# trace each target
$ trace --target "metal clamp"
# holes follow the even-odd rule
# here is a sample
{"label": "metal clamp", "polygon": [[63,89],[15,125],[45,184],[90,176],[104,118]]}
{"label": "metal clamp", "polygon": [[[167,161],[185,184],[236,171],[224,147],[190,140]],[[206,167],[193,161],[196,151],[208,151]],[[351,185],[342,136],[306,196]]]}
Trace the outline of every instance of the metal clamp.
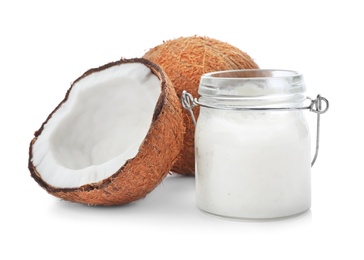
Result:
{"label": "metal clamp", "polygon": [[311,163],[311,167],[313,166],[317,158],[319,149],[320,131],[320,115],[326,113],[329,108],[329,101],[325,98],[318,94],[315,100],[307,96],[308,101],[309,99],[311,103],[307,106],[299,107],[281,107],[283,108],[275,107],[245,107],[229,106],[219,107],[204,103],[201,103],[198,99],[194,98],[191,94],[184,90],[182,93],[181,101],[184,108],[189,111],[194,124],[196,127],[196,120],[193,113],[193,108],[198,105],[201,106],[214,109],[237,110],[273,110],[277,111],[294,110],[302,110],[306,109],[312,112],[317,114],[317,122],[316,139],[316,143],[315,154]]}
{"label": "metal clamp", "polygon": [[[311,99],[311,102],[310,111],[316,113],[317,115],[317,119],[316,123],[317,127],[316,132],[316,143],[315,154],[313,159],[311,163],[311,167],[313,166],[317,158],[319,149],[320,131],[320,118],[321,114],[324,114],[329,108],[329,101],[325,98],[320,95],[317,95],[316,99],[314,100]],[[324,104],[326,105],[322,106],[322,102],[326,103]]]}

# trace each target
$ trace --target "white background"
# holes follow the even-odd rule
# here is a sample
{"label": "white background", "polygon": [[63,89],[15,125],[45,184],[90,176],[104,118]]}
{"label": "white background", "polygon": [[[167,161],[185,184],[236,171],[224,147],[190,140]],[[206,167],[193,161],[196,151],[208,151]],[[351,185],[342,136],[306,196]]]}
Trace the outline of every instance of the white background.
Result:
{"label": "white background", "polygon": [[[0,259],[7,259],[60,259],[206,259],[213,257],[223,259],[356,259],[364,259],[363,237],[364,227],[363,116],[364,72],[363,8],[360,0],[304,1],[230,1],[131,1],[2,1],[0,5],[0,70],[1,170]],[[106,208],[85,206],[62,201],[47,194],[30,176],[27,166],[29,144],[34,132],[63,98],[72,81],[88,69],[124,57],[129,58],[142,56],[144,52],[165,40],[192,35],[209,36],[229,43],[247,52],[263,68],[276,68],[297,70],[303,73],[311,96],[320,93],[331,101],[330,111],[323,116],[320,154],[312,173],[312,207],[309,212],[299,217],[281,221],[265,222],[243,222],[223,220],[202,213],[194,206],[194,178],[171,175],[143,200],[125,206]]]}

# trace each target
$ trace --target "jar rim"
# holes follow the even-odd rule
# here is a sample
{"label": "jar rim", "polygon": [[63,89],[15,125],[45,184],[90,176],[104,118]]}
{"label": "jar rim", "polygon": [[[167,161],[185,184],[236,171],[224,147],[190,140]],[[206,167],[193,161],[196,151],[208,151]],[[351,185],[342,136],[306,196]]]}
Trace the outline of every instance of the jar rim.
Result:
{"label": "jar rim", "polygon": [[211,78],[215,80],[225,80],[230,79],[228,80],[257,79],[280,78],[302,77],[302,74],[299,72],[294,70],[278,69],[239,69],[235,70],[228,70],[216,71],[208,73],[203,74],[201,78]]}
{"label": "jar rim", "polygon": [[281,98],[290,98],[290,96],[295,96],[300,95],[299,99],[302,99],[303,95],[306,90],[302,74],[292,70],[270,69],[244,69],[240,70],[235,70],[217,71],[204,74],[201,78],[198,92],[202,97],[237,98]]}

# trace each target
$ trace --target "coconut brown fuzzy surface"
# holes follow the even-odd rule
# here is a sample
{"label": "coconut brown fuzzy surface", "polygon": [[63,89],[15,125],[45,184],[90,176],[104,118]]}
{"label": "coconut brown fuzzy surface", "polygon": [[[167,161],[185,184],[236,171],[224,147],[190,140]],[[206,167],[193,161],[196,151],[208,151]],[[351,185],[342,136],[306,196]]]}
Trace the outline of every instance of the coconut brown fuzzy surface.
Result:
{"label": "coconut brown fuzzy surface", "polygon": [[[203,74],[215,71],[225,70],[248,69],[260,68],[258,66],[248,54],[229,44],[212,38],[193,36],[191,37],[183,37],[168,41],[149,50],[143,57],[161,66],[172,82],[179,98],[181,98],[182,92],[185,89],[195,97],[198,97],[198,88],[200,79]],[[183,120],[186,127],[186,132],[184,138],[184,144],[178,159],[171,170],[181,174],[194,175],[195,171],[194,154],[194,127],[189,111],[183,110]],[[194,114],[197,120],[199,112],[199,107],[194,107]]]}
{"label": "coconut brown fuzzy surface", "polygon": [[[65,98],[42,125],[33,138],[30,145],[28,166],[32,176],[39,185],[43,187],[46,191],[55,196],[69,201],[92,205],[100,205],[104,206],[125,204],[143,198],[157,186],[169,172],[181,149],[183,142],[183,135],[184,127],[182,119],[182,113],[179,101],[169,79],[165,75],[159,66],[145,59],[136,59],[124,60],[124,59],[88,71],[74,82],[68,91]],[[161,92],[153,116],[152,122],[146,137],[140,147],[137,155],[133,158],[129,160],[116,171],[112,176],[97,183],[88,184],[77,188],[59,188],[51,186],[42,180],[41,176],[32,162],[33,152],[33,144],[37,141],[37,137],[42,134],[43,128],[46,123],[62,104],[67,101],[68,96],[74,85],[77,81],[93,73],[110,67],[129,62],[140,62],[147,66],[160,79],[161,85]]]}

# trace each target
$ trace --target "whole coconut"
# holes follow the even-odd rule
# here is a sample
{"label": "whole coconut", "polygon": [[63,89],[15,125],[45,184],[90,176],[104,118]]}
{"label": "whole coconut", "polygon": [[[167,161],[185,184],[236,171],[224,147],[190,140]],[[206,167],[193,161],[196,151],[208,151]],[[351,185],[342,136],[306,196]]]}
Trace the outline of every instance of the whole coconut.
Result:
{"label": "whole coconut", "polygon": [[[229,44],[218,40],[206,37],[193,36],[191,37],[183,37],[167,41],[149,50],[143,57],[161,66],[172,82],[179,98],[181,98],[183,90],[186,90],[196,98],[198,94],[198,88],[200,79],[203,74],[215,71],[225,70],[248,69],[255,69],[259,67],[248,54]],[[183,146],[178,158],[171,170],[177,173],[189,175],[194,175],[195,171],[194,144],[194,126],[190,114],[184,109],[183,118],[186,129]],[[194,110],[194,114],[197,120],[199,112],[198,106]]]}

